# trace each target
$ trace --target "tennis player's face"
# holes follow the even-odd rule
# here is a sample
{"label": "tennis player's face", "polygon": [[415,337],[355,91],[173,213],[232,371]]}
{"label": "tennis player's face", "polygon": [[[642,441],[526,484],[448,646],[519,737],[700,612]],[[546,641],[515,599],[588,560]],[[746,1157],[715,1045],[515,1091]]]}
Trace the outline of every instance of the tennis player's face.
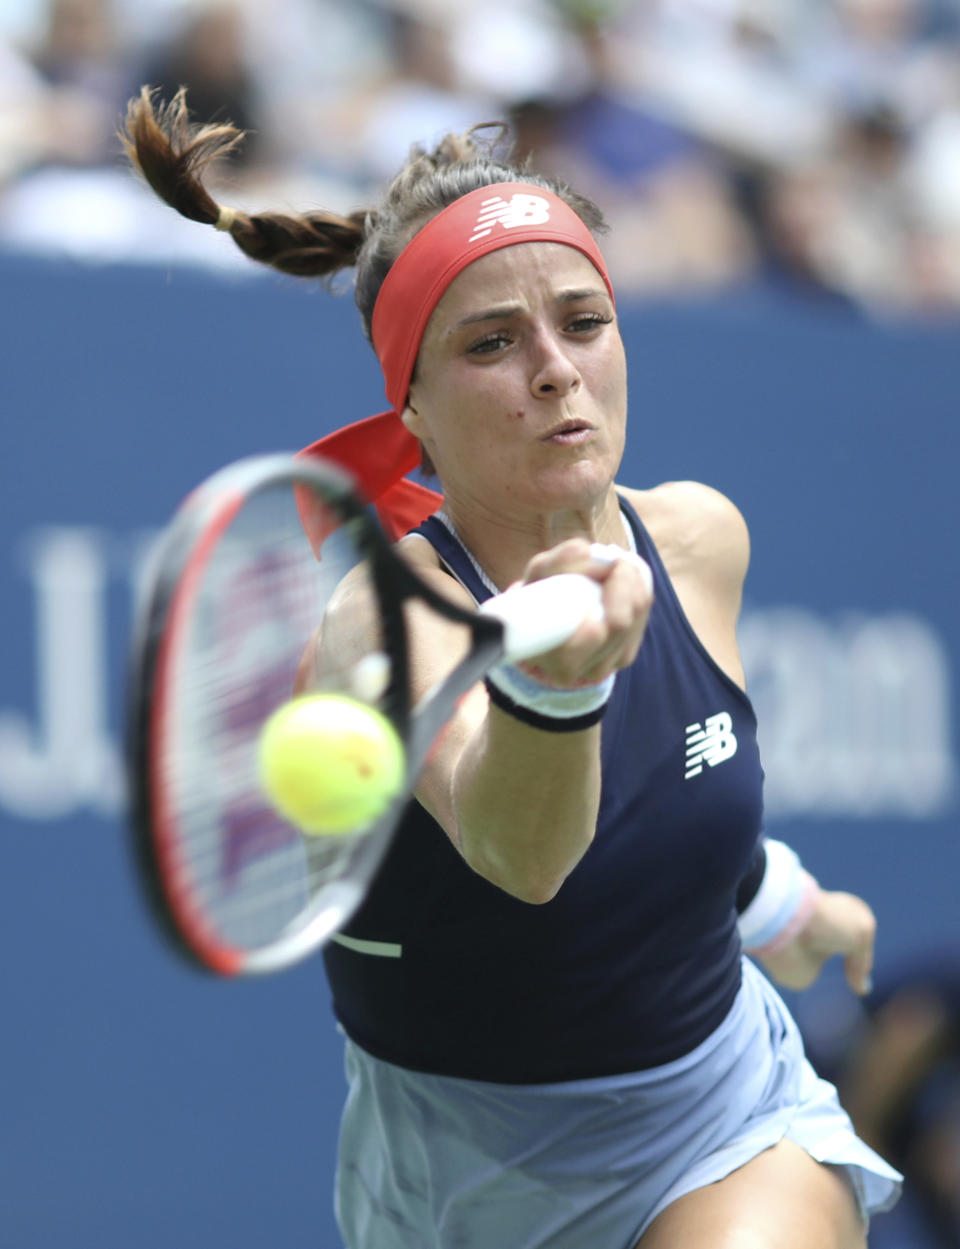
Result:
{"label": "tennis player's face", "polygon": [[455,278],[434,310],[422,342],[404,421],[424,443],[437,469],[446,494],[462,502],[553,509],[579,508],[605,495],[619,466],[624,444],[626,412],[626,375],[624,351],[610,296],[597,270],[581,252],[556,243],[529,243],[503,248],[478,259]]}

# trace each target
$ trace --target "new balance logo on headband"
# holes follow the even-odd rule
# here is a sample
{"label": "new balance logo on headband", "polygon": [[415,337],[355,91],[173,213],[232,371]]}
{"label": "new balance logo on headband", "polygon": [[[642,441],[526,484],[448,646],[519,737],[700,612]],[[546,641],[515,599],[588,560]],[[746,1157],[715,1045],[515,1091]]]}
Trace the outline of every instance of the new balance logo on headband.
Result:
{"label": "new balance logo on headband", "polygon": [[509,201],[497,196],[482,202],[482,208],[474,228],[474,232],[468,241],[473,242],[490,234],[499,223],[505,230],[522,226],[542,225],[549,222],[549,204],[547,200],[535,195],[518,193],[511,196]]}
{"label": "new balance logo on headband", "polygon": [[707,717],[702,727],[698,722],[686,727],[686,766],[685,779],[690,779],[702,773],[704,763],[712,767],[732,757],[736,752],[738,742],[732,731],[732,721],[729,713],[721,712],[715,715]]}

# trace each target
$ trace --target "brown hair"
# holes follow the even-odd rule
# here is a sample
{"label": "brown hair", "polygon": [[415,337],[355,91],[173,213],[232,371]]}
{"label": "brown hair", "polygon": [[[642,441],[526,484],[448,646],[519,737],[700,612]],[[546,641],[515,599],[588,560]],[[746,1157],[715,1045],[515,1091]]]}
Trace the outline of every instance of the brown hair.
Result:
{"label": "brown hair", "polygon": [[159,197],[188,219],[228,229],[238,247],[253,259],[295,276],[326,278],[348,267],[356,267],[355,296],[368,338],[376,298],[389,269],[407,242],[429,219],[462,196],[489,184],[507,181],[525,181],[553,191],[569,204],[593,233],[606,229],[598,206],[560,182],[498,158],[495,151],[505,138],[506,127],[500,124],[475,126],[463,134],[446,134],[431,151],[417,146],[376,207],[341,215],[319,209],[301,214],[224,212],[205,187],[202,176],[211,163],[238,147],[244,134],[229,124],[198,125],[190,122],[184,88],[168,103],[160,103],[156,92],[145,86],[128,106],[121,136],[128,157]]}

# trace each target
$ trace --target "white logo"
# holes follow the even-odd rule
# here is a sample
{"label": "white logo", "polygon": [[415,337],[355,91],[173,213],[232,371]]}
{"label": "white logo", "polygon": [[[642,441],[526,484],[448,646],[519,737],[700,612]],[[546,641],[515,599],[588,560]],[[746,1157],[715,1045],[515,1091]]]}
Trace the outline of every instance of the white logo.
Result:
{"label": "white logo", "polygon": [[499,196],[484,201],[472,235],[468,241],[472,242],[489,235],[498,223],[506,229],[530,225],[541,225],[549,222],[549,203],[544,197],[527,194],[514,194],[508,201]]}
{"label": "white logo", "polygon": [[732,731],[732,721],[729,713],[721,712],[715,715],[707,717],[703,726],[696,722],[686,727],[686,766],[685,779],[690,779],[702,772],[705,761],[711,768],[733,756],[737,749],[737,740]]}

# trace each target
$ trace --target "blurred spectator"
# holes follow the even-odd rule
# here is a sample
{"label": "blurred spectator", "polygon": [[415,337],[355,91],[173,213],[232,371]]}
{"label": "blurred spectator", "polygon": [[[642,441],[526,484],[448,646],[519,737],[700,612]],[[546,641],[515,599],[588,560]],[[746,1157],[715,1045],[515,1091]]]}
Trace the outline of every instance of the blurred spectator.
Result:
{"label": "blurred spectator", "polygon": [[753,269],[753,248],[730,191],[728,174],[708,145],[677,124],[652,100],[623,84],[616,54],[618,27],[583,16],[584,6],[570,18],[586,72],[582,87],[573,97],[551,102],[527,101],[513,111],[520,146],[537,166],[587,190],[601,205],[613,228],[605,244],[607,258],[623,290],[644,293],[711,289],[737,283]]}
{"label": "blurred spectator", "polygon": [[735,157],[776,163],[806,159],[820,151],[828,135],[831,118],[825,103],[798,79],[797,67],[809,26],[809,11],[800,0],[664,0],[632,8],[633,39],[641,52],[634,80],[681,125],[708,139]]}
{"label": "blurred spectator", "polygon": [[807,165],[788,169],[756,168],[741,178],[741,202],[745,214],[752,224],[760,256],[759,275],[763,282],[776,290],[822,301],[853,305],[828,244],[837,232],[839,219],[843,212],[843,200],[834,176],[826,164],[812,162]]}
{"label": "blurred spectator", "polygon": [[[345,151],[336,132],[339,118],[365,84],[385,77],[392,66],[388,19],[377,6],[360,0],[346,5],[342,0],[272,0],[268,6],[260,0],[242,0],[246,21],[247,59],[256,78],[261,143],[259,153],[264,180],[278,176],[282,183],[296,178],[305,180],[301,193],[294,184],[288,189],[293,201],[334,194],[329,206],[353,206],[352,187],[357,152]],[[272,200],[277,185],[271,179],[271,190],[264,189]]]}
{"label": "blurred spectator", "polygon": [[[639,75],[674,120],[713,142],[720,151],[761,254],[763,278],[797,291],[849,302],[877,312],[939,312],[960,308],[960,221],[952,177],[955,131],[943,121],[951,109],[960,76],[956,47],[947,37],[950,26],[928,0],[839,0],[816,6],[781,0],[668,0],[642,9],[640,26],[647,48]],[[937,145],[927,137],[935,131],[941,136]]]}
{"label": "blurred spectator", "polygon": [[895,117],[907,126],[924,121],[942,104],[949,92],[955,68],[950,43],[930,37],[932,12],[931,0],[833,0],[811,37],[798,47],[798,80],[810,90],[824,97],[833,111],[843,117],[866,118],[880,113]]}
{"label": "blurred spectator", "polygon": [[144,64],[141,75],[144,82],[157,88],[162,99],[169,102],[181,86],[186,86],[191,115],[199,122],[229,122],[248,133],[245,143],[231,154],[231,162],[239,168],[249,167],[258,158],[260,143],[258,107],[254,78],[247,61],[244,14],[240,6],[232,0],[212,0],[207,3],[191,5],[172,36],[156,49]]}
{"label": "blurred spectator", "polygon": [[11,22],[9,35],[0,25],[0,189],[9,191],[16,178],[30,177],[39,169],[62,166],[73,170],[102,167],[115,159],[115,124],[132,84],[124,43],[115,29],[113,4],[106,0],[51,0],[32,11],[29,4],[3,14]]}
{"label": "blurred spectator", "polygon": [[[927,0],[837,0],[829,19],[802,53],[799,79],[828,103],[834,120],[828,145],[804,175],[821,186],[830,205],[806,247],[805,265],[867,307],[883,311],[942,311],[960,304],[956,250],[960,214],[939,222],[931,208],[938,197],[932,176],[925,186],[921,180],[919,151],[931,151],[928,136],[952,104],[960,71],[955,45],[930,40],[934,13]],[[789,197],[793,179],[780,168],[771,172],[774,205]]]}
{"label": "blurred spectator", "polygon": [[366,194],[398,171],[414,141],[429,144],[447,131],[462,131],[475,124],[498,119],[499,108],[492,99],[465,87],[457,72],[452,41],[458,17],[442,0],[392,0],[382,6],[389,51],[386,69],[346,88],[339,101],[331,105],[326,121],[324,146],[317,149],[329,168],[357,184],[358,193]]}
{"label": "blurred spectator", "polygon": [[33,66],[47,89],[44,95],[42,132],[37,136],[36,162],[84,166],[101,165],[115,158],[114,132],[118,115],[129,92],[132,78],[125,54],[118,39],[113,0],[51,0],[40,37],[29,52]]}

